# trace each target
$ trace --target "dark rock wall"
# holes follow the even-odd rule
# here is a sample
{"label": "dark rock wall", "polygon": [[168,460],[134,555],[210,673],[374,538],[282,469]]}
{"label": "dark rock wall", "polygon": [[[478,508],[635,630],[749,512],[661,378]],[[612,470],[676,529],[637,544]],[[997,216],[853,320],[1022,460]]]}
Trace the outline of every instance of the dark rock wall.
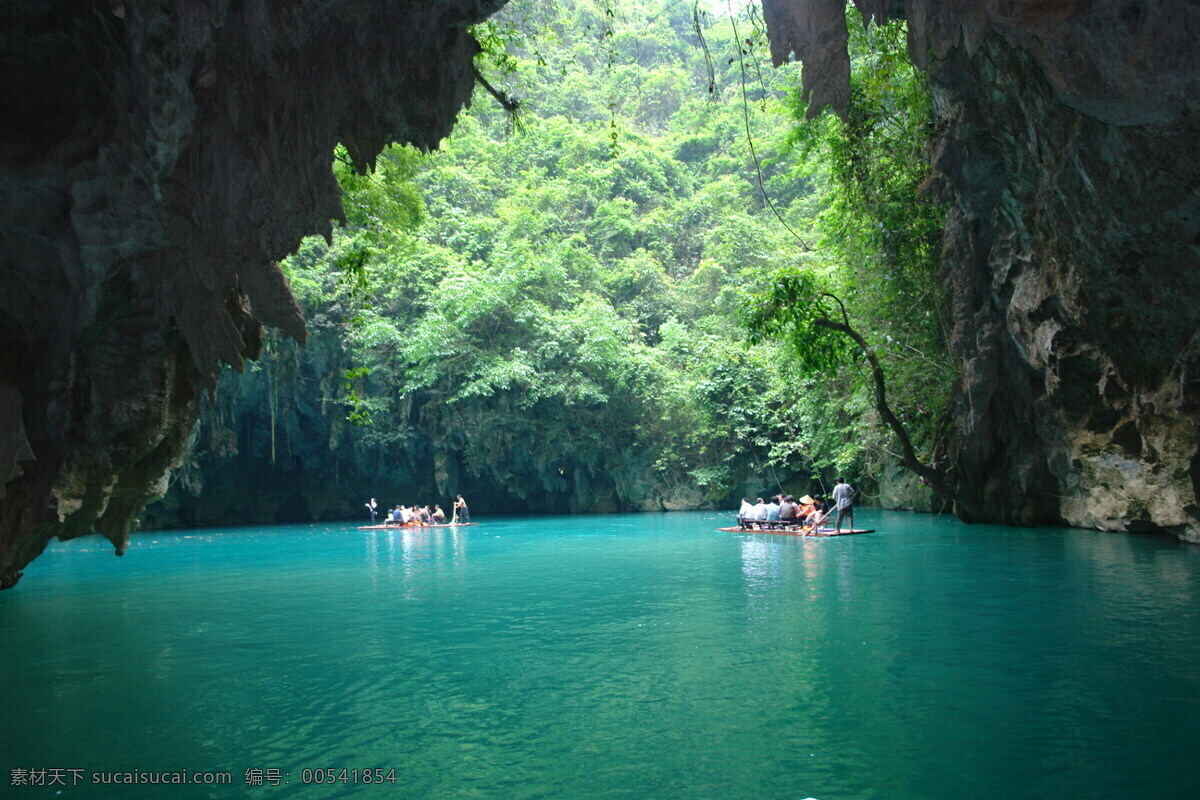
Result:
{"label": "dark rock wall", "polygon": [[[780,489],[762,484],[756,459],[746,456],[731,467],[736,474],[731,486],[703,489],[687,474],[664,473],[658,465],[661,449],[611,435],[582,435],[605,428],[606,418],[579,409],[579,428],[548,437],[537,407],[517,415],[509,405],[514,399],[504,395],[449,404],[423,391],[409,396],[394,409],[373,413],[371,423],[359,426],[349,423],[341,390],[350,361],[340,350],[340,336],[321,327],[319,313],[313,313],[309,343],[302,349],[287,341],[270,341],[272,352],[243,375],[226,370],[215,399],[205,402],[195,445],[174,476],[166,495],[148,505],[142,517],[144,527],[157,528],[344,520],[365,515],[364,502],[374,496],[382,506],[441,503],[444,509],[457,492],[465,494],[475,514],[554,513],[680,510],[729,506],[745,495],[764,495]],[[798,494],[813,490],[806,483],[787,484],[791,474],[781,467],[777,476]],[[502,437],[480,432],[496,429],[495,416],[505,419]],[[546,418],[558,419],[561,410],[550,408]]]}
{"label": "dark rock wall", "polygon": [[951,205],[945,273],[956,313],[953,346],[962,363],[957,435],[959,511],[964,518],[1024,523],[1059,518],[1082,527],[1164,529],[1200,540],[1200,516],[1189,471],[1197,446],[1200,286],[1197,234],[1200,230],[1200,130],[1194,121],[1115,126],[1063,104],[1026,52],[993,35],[970,60],[960,52],[936,64],[943,129],[935,149],[935,166],[945,178],[941,189]]}
{"label": "dark rock wall", "polygon": [[289,253],[304,235],[326,230],[341,208],[328,160],[336,141],[344,142],[357,162],[366,164],[393,139],[432,148],[445,135],[472,88],[471,60],[478,47],[465,29],[499,7],[505,0],[204,1],[31,0],[6,3],[0,13],[0,471],[0,582],[8,586],[54,535],[68,538],[98,529],[121,551],[146,499],[162,493],[167,472],[179,462],[198,415],[200,393],[215,384],[220,361],[238,366],[259,352],[262,322],[304,339],[304,321],[274,260]]}
{"label": "dark rock wall", "polygon": [[[912,59],[928,69],[940,121],[932,151],[937,190],[949,206],[943,275],[954,313],[952,348],[960,364],[951,473],[959,516],[966,520],[1027,524],[1050,521],[1114,530],[1163,530],[1200,542],[1200,455],[1200,337],[1200,6],[1185,0],[1062,2],[994,0],[972,3],[866,0],[857,4],[867,17],[906,16]],[[765,11],[776,55],[814,53],[804,72],[814,99],[845,107],[844,34],[836,0],[768,0]]]}

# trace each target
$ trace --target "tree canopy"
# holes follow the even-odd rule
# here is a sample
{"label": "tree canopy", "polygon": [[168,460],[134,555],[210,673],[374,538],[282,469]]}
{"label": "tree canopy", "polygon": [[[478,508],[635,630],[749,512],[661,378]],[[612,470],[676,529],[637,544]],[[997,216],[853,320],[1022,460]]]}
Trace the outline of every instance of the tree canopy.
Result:
{"label": "tree canopy", "polygon": [[331,512],[347,492],[439,496],[468,487],[507,508],[564,510],[693,507],[836,471],[865,475],[891,455],[852,341],[811,321],[829,313],[824,291],[837,296],[889,372],[895,408],[928,452],[947,390],[944,346],[935,276],[940,211],[917,191],[927,172],[922,150],[931,116],[925,83],[899,57],[904,32],[893,27],[858,32],[851,114],[804,123],[796,69],[772,70],[756,13],[716,20],[692,4],[655,0],[620,4],[580,0],[518,2],[481,28],[480,86],[474,102],[440,150],[427,155],[400,146],[385,151],[373,172],[360,176],[340,151],[332,157],[347,209],[330,242],[309,238],[284,266],[313,334],[307,349],[273,337],[264,361],[225,385],[206,418],[203,446],[182,483],[221,480],[214,466],[236,449],[237,461],[299,486],[311,517]]}

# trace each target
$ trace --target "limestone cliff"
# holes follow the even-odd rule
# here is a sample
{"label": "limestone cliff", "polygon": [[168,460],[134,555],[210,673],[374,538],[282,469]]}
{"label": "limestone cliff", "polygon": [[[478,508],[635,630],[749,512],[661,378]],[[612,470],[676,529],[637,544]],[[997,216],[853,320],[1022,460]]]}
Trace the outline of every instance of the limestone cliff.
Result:
{"label": "limestone cliff", "polygon": [[[951,472],[958,514],[965,520],[1029,524],[1048,520],[1112,530],[1164,530],[1200,542],[1200,335],[1200,6],[1185,0],[1034,0],[933,3],[926,0],[855,0],[866,18],[906,17],[911,59],[928,69],[939,119],[932,151],[937,190],[950,207],[942,275],[955,313],[952,348],[960,366]],[[794,52],[805,61],[804,83],[816,104],[843,109],[847,100],[844,20],[840,0],[764,0],[764,11],[777,62]]]}
{"label": "limestone cliff", "polygon": [[265,0],[172,0],[149,4],[128,0],[20,0],[5,4],[0,23],[0,373],[0,583],[7,588],[54,535],[65,539],[98,529],[122,552],[145,500],[162,493],[166,473],[180,459],[195,423],[202,391],[214,385],[220,361],[237,366],[257,354],[264,322],[303,340],[305,323],[275,262],[340,215],[339,192],[328,167],[332,148],[341,140],[359,165],[367,165],[389,140],[434,147],[470,96],[476,43],[465,29],[502,5],[505,0],[363,0],[272,2]]}
{"label": "limestone cliff", "polygon": [[[760,484],[761,451],[729,459],[734,486],[700,488],[688,473],[662,469],[662,446],[610,430],[601,409],[574,408],[578,429],[559,428],[555,409],[544,407],[515,416],[512,396],[462,399],[452,404],[435,394],[415,392],[393,409],[377,408],[369,425],[349,423],[341,390],[351,360],[321,309],[305,307],[311,337],[303,349],[287,341],[270,341],[271,351],[254,370],[238,375],[225,370],[216,398],[205,402],[195,444],[164,497],[147,505],[142,519],[147,528],[162,528],[346,520],[365,515],[364,502],[373,495],[382,504],[443,503],[443,509],[458,491],[466,494],[475,515],[526,513],[581,513],[728,508],[743,496],[766,495],[773,486]],[[786,487],[798,494],[814,490],[806,480]],[[790,472],[780,467],[771,474],[786,482]],[[590,437],[582,434],[603,429],[609,433]],[[620,421],[630,428],[637,423],[631,418]]]}

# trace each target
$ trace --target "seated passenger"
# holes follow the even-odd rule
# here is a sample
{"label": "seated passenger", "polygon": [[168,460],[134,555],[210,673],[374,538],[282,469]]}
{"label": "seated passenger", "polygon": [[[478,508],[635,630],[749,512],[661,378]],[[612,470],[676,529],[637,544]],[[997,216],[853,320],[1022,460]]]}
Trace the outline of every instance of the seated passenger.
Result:
{"label": "seated passenger", "polygon": [[392,524],[397,525],[401,524],[401,506],[397,505],[394,510],[390,512],[385,524]]}
{"label": "seated passenger", "polygon": [[441,506],[435,504],[434,509],[431,515],[431,518],[434,524],[443,524],[445,521],[445,516],[444,511],[439,507]]}
{"label": "seated passenger", "polygon": [[825,503],[818,496],[814,501],[811,511],[805,516],[806,528],[815,529],[827,518]]}
{"label": "seated passenger", "polygon": [[738,513],[738,522],[740,527],[744,528],[749,527],[748,522],[753,518],[754,510],[754,506],[749,502],[748,498],[743,498]]}
{"label": "seated passenger", "polygon": [[767,504],[766,508],[767,512],[766,521],[776,523],[780,522],[780,506],[773,498],[771,503]]}
{"label": "seated passenger", "polygon": [[752,518],[758,522],[765,522],[767,517],[767,507],[762,498],[758,497],[752,511],[753,511]]}
{"label": "seated passenger", "polygon": [[418,515],[421,525],[428,525],[432,524],[432,516],[429,510],[428,506],[422,506],[418,512]]}
{"label": "seated passenger", "polygon": [[795,524],[797,508],[794,497],[790,495],[786,495],[781,501],[779,505],[779,517],[781,522],[786,525],[790,525]]}

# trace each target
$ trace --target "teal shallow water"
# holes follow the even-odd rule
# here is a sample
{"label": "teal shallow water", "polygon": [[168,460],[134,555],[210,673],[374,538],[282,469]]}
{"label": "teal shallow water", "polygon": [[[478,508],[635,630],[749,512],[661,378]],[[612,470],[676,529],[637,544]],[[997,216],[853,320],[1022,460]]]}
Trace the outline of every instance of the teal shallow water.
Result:
{"label": "teal shallow water", "polygon": [[[1161,539],[1058,529],[1022,530],[962,525],[950,519],[866,510],[859,516],[880,534],[817,540],[714,532],[729,516],[704,513],[503,519],[459,531],[400,533],[317,526],[143,534],[120,560],[97,538],[55,545],[32,566],[18,589],[0,594],[0,797],[399,797],[417,800],[563,798],[784,800],[1054,798],[1188,798],[1200,796],[1194,753],[1200,742],[1200,548]],[[92,771],[230,770],[232,787],[91,786]],[[303,769],[394,767],[396,786],[303,786]],[[77,786],[12,787],[13,769],[83,769]],[[290,784],[245,786],[246,769],[279,769]]]}

